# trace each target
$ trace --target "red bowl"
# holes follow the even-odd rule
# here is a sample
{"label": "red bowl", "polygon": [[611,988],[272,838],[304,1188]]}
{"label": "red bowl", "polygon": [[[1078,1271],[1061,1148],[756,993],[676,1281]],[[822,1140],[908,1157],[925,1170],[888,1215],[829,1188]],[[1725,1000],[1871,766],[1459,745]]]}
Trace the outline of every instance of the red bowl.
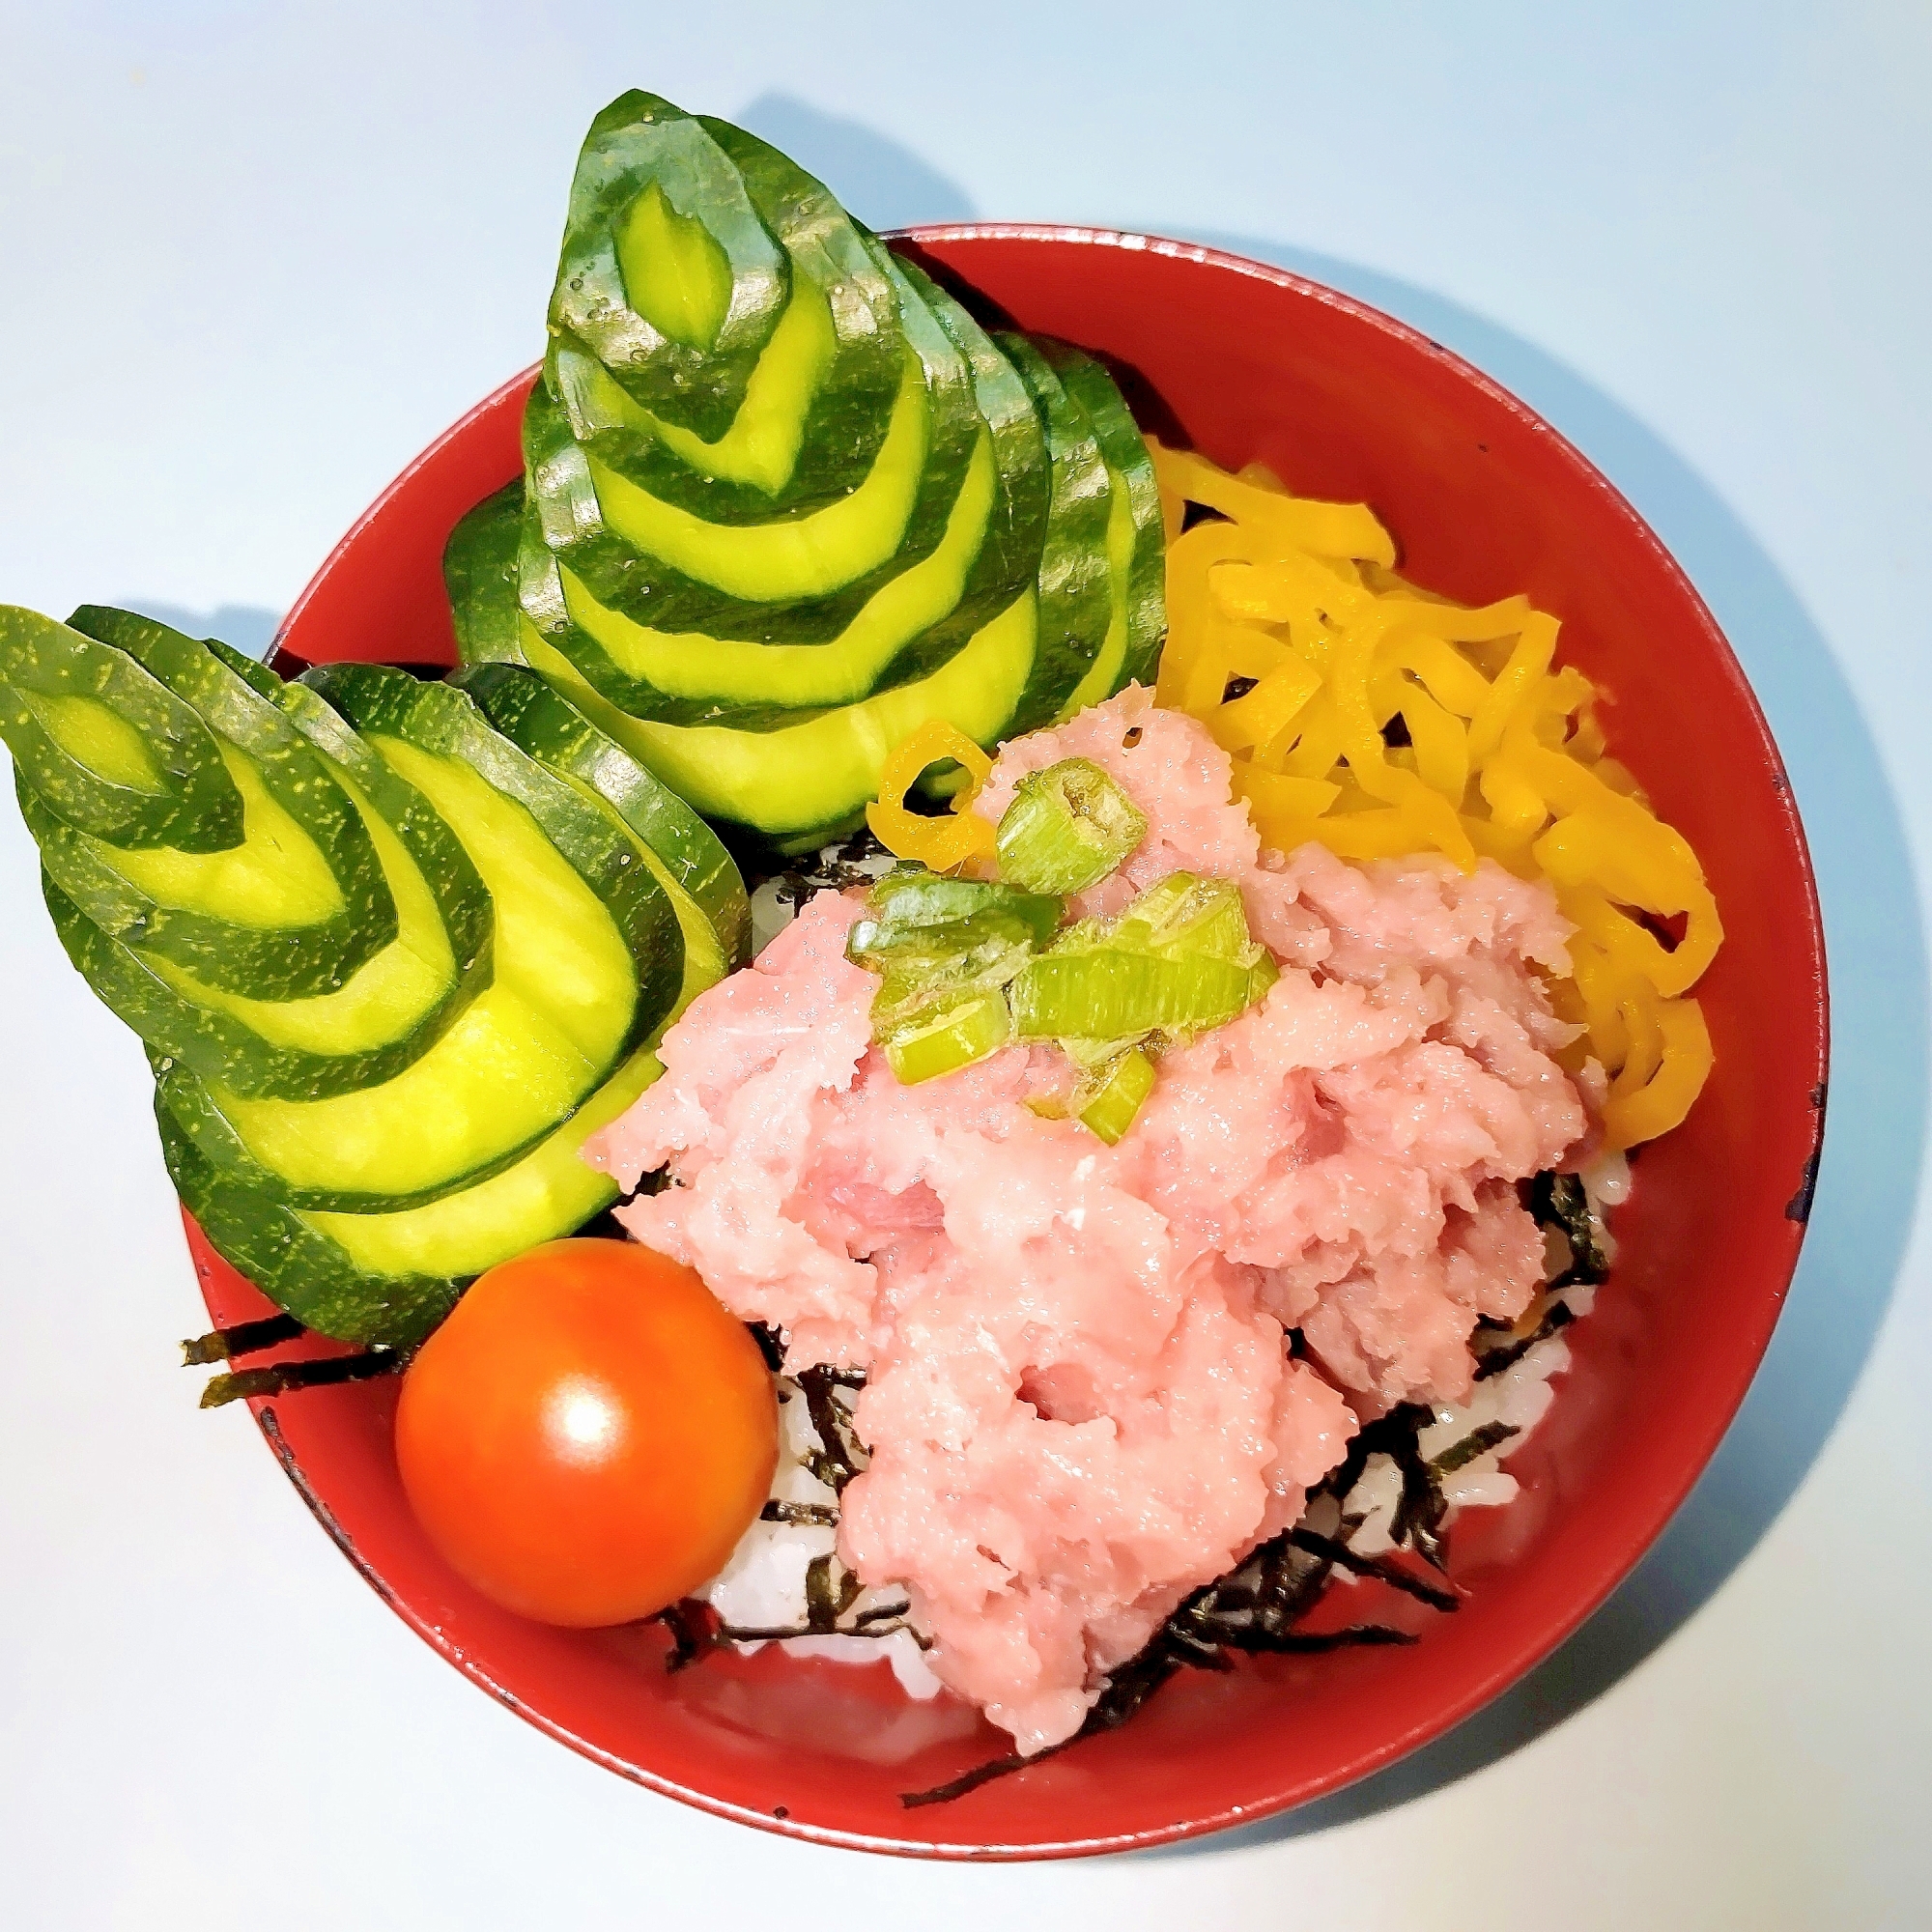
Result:
{"label": "red bowl", "polygon": [[[1144,1846],[1251,1820],[1336,1790],[1441,1733],[1509,1686],[1576,1628],[1635,1564],[1711,1457],[1765,1350],[1796,1262],[1822,1122],[1827,1026],[1822,937],[1802,830],[1778,755],[1738,666],[1707,610],[1657,539],[1605,479],[1533,412],[1452,355],[1373,309],[1292,274],[1196,247],[1092,230],[978,226],[916,231],[903,244],[1021,324],[1099,350],[1118,365],[1144,421],[1233,467],[1259,457],[1303,493],[1370,502],[1398,536],[1409,574],[1474,604],[1520,590],[1563,619],[1562,653],[1613,694],[1612,745],[1702,856],[1730,932],[1700,991],[1717,1049],[1717,1070],[1687,1124],[1643,1152],[1613,1281],[1571,1337],[1575,1360],[1549,1418],[1512,1463],[1525,1492],[1509,1510],[1470,1512],[1457,1527],[1452,1568],[1467,1601],[1413,1647],[1245,1662],[1233,1674],[1182,1673],[1128,1725],[946,1804],[908,1810],[899,1801],[998,1752],[1005,1741],[962,1705],[907,1703],[885,1673],[759,1654],[667,1674],[659,1627],[576,1634],[524,1622],[477,1597],[433,1554],[404,1503],[391,1453],[392,1382],[335,1387],[255,1405],[260,1425],[304,1499],[375,1589],[443,1656],[512,1709],[588,1756],[658,1791],[765,1828],[850,1847],[952,1857],[1038,1858]],[[439,558],[457,518],[517,473],[525,374],[477,407],[408,469],[345,538],[294,608],[278,642],[299,659],[448,663],[454,650]],[[190,1229],[189,1240],[217,1324],[263,1314],[266,1305]]]}

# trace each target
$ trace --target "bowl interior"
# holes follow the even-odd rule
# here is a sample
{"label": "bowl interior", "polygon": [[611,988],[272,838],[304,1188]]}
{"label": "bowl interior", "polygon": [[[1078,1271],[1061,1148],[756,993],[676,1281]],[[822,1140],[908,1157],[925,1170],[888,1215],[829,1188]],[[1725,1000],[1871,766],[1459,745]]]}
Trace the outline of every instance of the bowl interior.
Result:
{"label": "bowl interior", "polygon": [[[982,228],[920,231],[905,242],[932,269],[1020,325],[1097,349],[1116,366],[1145,425],[1233,466],[1260,458],[1300,493],[1370,502],[1397,535],[1409,575],[1471,603],[1523,590],[1563,620],[1561,652],[1612,693],[1611,744],[1704,858],[1729,934],[1700,990],[1718,1053],[1717,1071],[1687,1125],[1642,1153],[1613,1281],[1571,1335],[1575,1362],[1548,1419],[1511,1464],[1525,1492],[1510,1510],[1470,1512],[1455,1529],[1450,1572],[1469,1595],[1416,1646],[1245,1662],[1232,1674],[1182,1673],[1127,1726],[944,1805],[906,1810],[899,1794],[934,1785],[1003,1748],[1005,1740],[957,1703],[910,1704],[883,1667],[854,1669],[765,1653],[668,1673],[659,1627],[570,1634],[522,1622],[474,1596],[426,1547],[400,1494],[390,1446],[393,1384],[344,1385],[255,1406],[263,1431],[327,1530],[402,1617],[511,1708],[613,1770],[729,1816],[847,1845],[957,1856],[1043,1856],[1155,1842],[1265,1813],[1331,1791],[1444,1730],[1524,1671],[1590,1612],[1654,1538],[1713,1451],[1764,1350],[1796,1259],[1822,1115],[1826,1034],[1822,945],[1803,837],[1775,748],[1729,649],[1683,575],[1606,480],[1525,408],[1421,336],[1317,285],[1208,251],[1087,231]],[[527,373],[477,408],[406,472],[343,541],[292,613],[278,642],[294,659],[444,663],[454,656],[440,554],[458,517],[519,471],[518,426]],[[243,1320],[266,1305],[188,1230],[213,1319]]]}

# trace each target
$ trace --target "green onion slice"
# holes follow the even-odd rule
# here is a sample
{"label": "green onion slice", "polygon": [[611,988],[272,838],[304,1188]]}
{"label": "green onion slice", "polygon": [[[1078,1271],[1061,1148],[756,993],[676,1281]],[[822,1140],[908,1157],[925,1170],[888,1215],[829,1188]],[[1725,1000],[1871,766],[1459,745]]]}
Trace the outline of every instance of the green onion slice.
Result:
{"label": "green onion slice", "polygon": [[1192,1034],[1222,1025],[1241,1012],[1254,997],[1252,967],[1233,961],[1202,957],[1170,958],[1104,947],[1083,953],[1051,953],[1027,960],[1010,988],[1014,1033],[1024,1039],[1070,1037],[1118,1042],[1154,1031]]}
{"label": "green onion slice", "polygon": [[870,915],[882,924],[905,927],[939,927],[986,914],[998,914],[1025,925],[1035,946],[1043,948],[1053,940],[1065,909],[1059,897],[1017,889],[1011,885],[940,875],[916,866],[901,866],[881,879],[867,895]]}
{"label": "green onion slice", "polygon": [[997,1051],[1010,1038],[1009,1012],[1003,991],[996,989],[931,1001],[902,1017],[878,1038],[895,1077],[906,1086],[953,1072]]}
{"label": "green onion slice", "polygon": [[1126,1132],[1155,1082],[1154,1063],[1140,1048],[1131,1048],[1118,1058],[1093,1096],[1082,1105],[1079,1118],[1098,1137],[1110,1146],[1118,1143]]}
{"label": "green onion slice", "polygon": [[1032,892],[1062,895],[1086,890],[1110,874],[1146,836],[1148,822],[1129,797],[1099,766],[1084,758],[1070,758],[1022,778],[997,830],[997,857],[1004,880]]}
{"label": "green onion slice", "polygon": [[1146,891],[1111,924],[1086,920],[1068,929],[1047,952],[1027,960],[1010,988],[1016,1037],[1077,1042],[1067,1048],[1079,1064],[1090,1064],[1151,1033],[1187,1036],[1225,1024],[1266,992],[1279,973],[1271,954],[1250,939],[1238,887],[1229,881],[1178,871]]}

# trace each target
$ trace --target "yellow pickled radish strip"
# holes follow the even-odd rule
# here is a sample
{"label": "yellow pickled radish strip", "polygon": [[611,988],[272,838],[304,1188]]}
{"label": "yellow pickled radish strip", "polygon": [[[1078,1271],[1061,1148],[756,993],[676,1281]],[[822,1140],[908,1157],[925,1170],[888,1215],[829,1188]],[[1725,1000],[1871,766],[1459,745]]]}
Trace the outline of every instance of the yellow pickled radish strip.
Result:
{"label": "yellow pickled radish strip", "polygon": [[1223,748],[1232,752],[1273,741],[1321,688],[1321,676],[1299,658],[1284,654],[1284,661],[1261,678],[1246,695],[1215,707],[1208,720],[1208,727]]}
{"label": "yellow pickled radish strip", "polygon": [[1684,1121],[1710,1072],[1715,1058],[1702,1009],[1695,1001],[1682,999],[1666,1002],[1656,1018],[1663,1041],[1657,1070],[1643,1087],[1633,1093],[1613,1093],[1605,1107],[1604,1124],[1606,1141],[1613,1147],[1626,1148],[1665,1133]]}
{"label": "yellow pickled radish strip", "polygon": [[[867,825],[885,847],[898,858],[915,861],[937,872],[954,870],[972,859],[992,857],[996,844],[996,828],[970,808],[991,771],[991,759],[983,750],[954,725],[943,720],[929,720],[918,727],[890,753],[882,771],[879,798],[867,806]],[[955,761],[969,774],[969,783],[952,799],[951,813],[932,817],[908,810],[902,801],[932,763]]]}
{"label": "yellow pickled radish strip", "polygon": [[[1467,870],[1481,854],[1554,886],[1562,912],[1576,923],[1571,977],[1550,985],[1555,1009],[1586,1030],[1565,1058],[1576,1069],[1593,1058],[1610,1082],[1603,1127],[1610,1146],[1630,1146],[1681,1121],[1710,1069],[1710,1042],[1695,1002],[1685,998],[1722,942],[1718,910],[1694,852],[1656,816],[1628,771],[1611,756],[1597,711],[1603,695],[1574,667],[1555,668],[1558,622],[1518,595],[1469,609],[1402,579],[1388,533],[1365,507],[1295,498],[1258,464],[1231,477],[1198,455],[1152,446],[1170,540],[1167,563],[1169,626],[1156,700],[1197,715],[1233,758],[1235,782],[1265,842],[1286,849],[1313,838],[1354,860],[1443,851]],[[1187,501],[1220,514],[1181,533]],[[1672,947],[1656,922],[1683,919],[1683,937]],[[1255,681],[1230,696],[1229,678]]]}
{"label": "yellow pickled radish strip", "polygon": [[[1169,550],[1170,568],[1168,593],[1170,636],[1182,635],[1189,639],[1186,649],[1163,651],[1156,682],[1156,702],[1169,707],[1195,710],[1208,703],[1217,703],[1225,687],[1225,673],[1208,696],[1206,686],[1213,680],[1200,667],[1211,648],[1216,622],[1208,586],[1211,565],[1235,554],[1243,539],[1232,525],[1202,525],[1177,538]],[[1182,703],[1183,695],[1198,685],[1202,695],[1191,703]]]}
{"label": "yellow pickled radish strip", "polygon": [[1475,667],[1461,655],[1447,638],[1406,633],[1392,640],[1386,656],[1390,668],[1408,671],[1443,708],[1465,720],[1473,717],[1489,695],[1490,685]]}
{"label": "yellow pickled radish strip", "polygon": [[1275,541],[1322,555],[1369,558],[1392,567],[1396,557],[1393,540],[1366,505],[1330,503],[1292,497],[1254,475],[1231,476],[1193,452],[1173,450],[1149,438],[1149,446],[1162,484],[1187,498],[1218,511],[1236,522],[1253,521]]}
{"label": "yellow pickled radish strip", "polygon": [[1467,734],[1461,722],[1418,685],[1412,685],[1404,696],[1400,710],[1411,739],[1418,778],[1453,807],[1460,807],[1466,792],[1469,775]]}
{"label": "yellow pickled radish strip", "polygon": [[1328,781],[1289,778],[1261,769],[1249,761],[1237,758],[1234,764],[1236,794],[1247,801],[1256,814],[1313,819],[1329,810],[1341,793],[1341,786]]}
{"label": "yellow pickled radish strip", "polygon": [[1556,621],[1543,613],[1531,611],[1503,669],[1496,675],[1483,703],[1470,722],[1470,756],[1477,764],[1499,745],[1513,711],[1536,680],[1546,672],[1553,655],[1558,629]]}

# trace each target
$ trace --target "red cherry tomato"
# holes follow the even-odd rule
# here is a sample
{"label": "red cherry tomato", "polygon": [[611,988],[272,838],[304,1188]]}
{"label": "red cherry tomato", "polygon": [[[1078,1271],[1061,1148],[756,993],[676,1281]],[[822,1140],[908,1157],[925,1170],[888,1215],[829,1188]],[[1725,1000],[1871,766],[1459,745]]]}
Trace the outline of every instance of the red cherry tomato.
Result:
{"label": "red cherry tomato", "polygon": [[397,1416],[396,1450],[405,1491],[427,1534],[450,1565],[489,1598],[532,1619],[590,1627],[628,1621],[658,1611],[715,1575],[764,1502],[778,1454],[775,1384],[753,1339],[689,1269],[635,1243],[579,1237],[546,1244],[482,1274],[405,1373]]}

